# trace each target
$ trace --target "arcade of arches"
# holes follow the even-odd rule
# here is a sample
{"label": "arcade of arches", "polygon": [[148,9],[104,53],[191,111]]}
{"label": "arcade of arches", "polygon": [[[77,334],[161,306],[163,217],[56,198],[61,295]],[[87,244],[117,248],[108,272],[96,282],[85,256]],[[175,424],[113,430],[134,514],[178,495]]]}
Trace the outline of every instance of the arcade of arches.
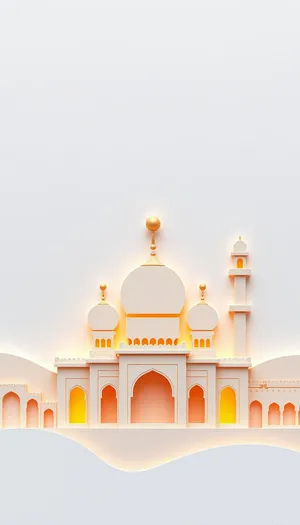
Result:
{"label": "arcade of arches", "polygon": [[30,399],[26,402],[22,401],[22,405],[24,408],[24,419],[21,423],[21,400],[18,394],[12,391],[5,394],[2,399],[2,428],[39,428],[40,426],[43,428],[54,428],[54,413],[52,409],[46,409],[42,415],[42,421],[40,425],[39,421],[39,416],[40,410],[38,401],[35,399]]}
{"label": "arcade of arches", "polygon": [[[272,426],[282,426],[297,425],[300,421],[300,413],[297,414],[296,410],[295,405],[289,402],[284,405],[284,406],[282,411],[277,403],[271,403],[267,408],[267,425]],[[263,428],[263,408],[261,402],[256,400],[251,402],[249,409],[249,428]]]}

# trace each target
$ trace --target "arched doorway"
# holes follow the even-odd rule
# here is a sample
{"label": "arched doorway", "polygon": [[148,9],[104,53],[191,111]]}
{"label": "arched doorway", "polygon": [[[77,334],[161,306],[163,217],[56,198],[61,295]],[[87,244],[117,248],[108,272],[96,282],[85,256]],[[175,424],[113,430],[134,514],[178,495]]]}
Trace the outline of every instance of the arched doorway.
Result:
{"label": "arched doorway", "polygon": [[278,404],[276,403],[274,403],[269,406],[268,417],[268,425],[280,425],[280,408]]}
{"label": "arched doorway", "polygon": [[254,401],[250,404],[249,417],[249,427],[252,428],[262,428],[262,404],[258,401]]}
{"label": "arched doorway", "polygon": [[43,423],[44,428],[53,428],[54,426],[54,414],[53,410],[50,409],[46,409],[44,412],[44,425]]}
{"label": "arched doorway", "polygon": [[220,424],[236,424],[236,397],[235,390],[230,387],[226,387],[221,390],[220,396]]}
{"label": "arched doorway", "polygon": [[204,392],[202,388],[198,385],[194,385],[189,392],[188,407],[188,423],[205,423],[205,403]]}
{"label": "arched doorway", "polygon": [[101,423],[117,423],[117,402],[116,391],[114,387],[108,384],[102,391],[101,404]]}
{"label": "arched doorway", "polygon": [[288,403],[284,406],[283,417],[283,425],[295,425],[296,423],[296,416],[295,407],[292,403]]}
{"label": "arched doorway", "polygon": [[69,423],[74,424],[85,424],[87,421],[86,412],[86,394],[83,388],[77,386],[73,388],[70,392],[69,407]]}
{"label": "arched doorway", "polygon": [[18,395],[13,392],[9,392],[3,397],[2,404],[2,422],[3,428],[20,428],[20,399]]}
{"label": "arched doorway", "polygon": [[155,371],[150,371],[139,377],[136,382],[133,389],[133,395],[131,401],[131,423],[174,423],[174,399],[172,396],[172,389],[169,380],[163,375]]}
{"label": "arched doorway", "polygon": [[38,404],[36,400],[32,399],[27,402],[26,413],[26,427],[29,428],[38,428]]}

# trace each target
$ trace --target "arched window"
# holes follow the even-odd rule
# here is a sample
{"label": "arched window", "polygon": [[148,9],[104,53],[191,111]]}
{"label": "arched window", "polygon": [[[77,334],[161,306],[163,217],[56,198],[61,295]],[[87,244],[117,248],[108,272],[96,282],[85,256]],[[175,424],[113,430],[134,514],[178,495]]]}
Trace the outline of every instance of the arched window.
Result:
{"label": "arched window", "polygon": [[206,347],[210,347],[211,345],[210,339],[206,339]]}
{"label": "arched window", "polygon": [[199,340],[198,339],[194,339],[194,347],[197,348],[198,348],[199,344]]}
{"label": "arched window", "polygon": [[296,416],[295,407],[292,403],[288,403],[284,406],[283,419],[283,425],[295,425],[296,423]]}
{"label": "arched window", "polygon": [[158,341],[158,345],[164,345],[164,339],[162,338],[161,337]]}
{"label": "arched window", "polygon": [[237,268],[243,268],[244,266],[244,262],[242,258],[238,258],[237,261]]}
{"label": "arched window", "polygon": [[98,348],[99,348],[100,344],[100,342],[98,338],[95,340],[95,347]]}
{"label": "arched window", "polygon": [[274,403],[269,406],[268,415],[268,425],[280,425],[280,408],[278,404],[276,403]]}
{"label": "arched window", "polygon": [[53,410],[50,409],[46,409],[44,412],[44,425],[43,423],[44,428],[53,428],[54,426],[54,414]]}
{"label": "arched window", "polygon": [[161,374],[155,371],[149,371],[138,378],[133,389],[133,395],[131,399],[131,423],[174,423],[174,399],[172,396],[172,389],[169,380]]}
{"label": "arched window", "polygon": [[178,344],[178,339],[177,337],[174,341],[174,345],[177,346]]}
{"label": "arched window", "polygon": [[148,339],[147,338],[143,338],[142,341],[142,345],[148,345]]}
{"label": "arched window", "polygon": [[131,346],[132,344],[132,339],[129,338],[128,341],[128,345]]}
{"label": "arched window", "polygon": [[101,423],[117,423],[117,402],[116,391],[114,387],[110,385],[108,385],[103,388],[102,392],[101,403]]}
{"label": "arched window", "polygon": [[200,339],[200,347],[204,348],[203,347],[205,346],[205,342],[204,339]]}
{"label": "arched window", "polygon": [[101,348],[105,348],[106,347],[106,343],[105,339],[101,339]]}
{"label": "arched window", "polygon": [[76,386],[70,391],[69,404],[69,423],[74,424],[86,424],[87,420],[86,394],[83,388]]}
{"label": "arched window", "polygon": [[3,428],[20,428],[20,398],[16,393],[12,392],[8,392],[3,398],[2,403],[2,424]]}
{"label": "arched window", "polygon": [[234,389],[230,387],[226,387],[222,389],[220,396],[220,424],[236,424],[236,395]]}
{"label": "arched window", "polygon": [[258,401],[254,401],[250,404],[249,415],[249,427],[252,428],[261,428],[262,426],[262,404]]}
{"label": "arched window", "polygon": [[156,346],[156,339],[155,338],[151,338],[150,341],[150,345],[154,346],[155,344]]}
{"label": "arched window", "polygon": [[172,346],[172,339],[171,338],[167,338],[166,343],[166,345],[170,346],[171,344]]}
{"label": "arched window", "polygon": [[139,347],[140,343],[140,339],[136,338],[134,340],[134,345],[138,345]]}
{"label": "arched window", "polygon": [[111,339],[107,339],[107,347],[110,348],[111,348]]}
{"label": "arched window", "polygon": [[32,399],[27,402],[26,413],[26,427],[29,428],[37,428],[39,427],[38,420],[38,412],[39,412],[38,408],[38,404],[36,400]]}
{"label": "arched window", "polygon": [[198,385],[194,385],[189,392],[188,407],[188,423],[205,423],[205,407],[204,390]]}

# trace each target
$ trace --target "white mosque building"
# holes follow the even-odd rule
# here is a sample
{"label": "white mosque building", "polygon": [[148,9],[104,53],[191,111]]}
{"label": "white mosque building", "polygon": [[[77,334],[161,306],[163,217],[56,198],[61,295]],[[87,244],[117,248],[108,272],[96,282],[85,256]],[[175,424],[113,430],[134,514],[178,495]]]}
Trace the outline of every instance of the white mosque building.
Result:
{"label": "white mosque building", "polygon": [[[155,233],[160,227],[159,219],[151,216],[146,223],[152,235],[149,260],[132,271],[124,281],[121,291],[121,302],[126,314],[126,342],[116,347],[115,338],[119,320],[118,311],[106,301],[106,285],[101,285],[101,301],[89,312],[88,319],[92,334],[93,347],[85,358],[55,358],[56,374],[40,381],[35,394],[31,394],[27,384],[17,382],[8,384],[3,367],[0,373],[0,420],[5,427],[15,420],[20,427],[97,428],[185,427],[212,428],[234,428],[299,426],[300,388],[299,356],[276,359],[251,368],[251,359],[247,352],[247,320],[251,310],[247,297],[247,282],[251,275],[246,244],[241,238],[234,244],[231,255],[232,263],[229,274],[234,290],[234,303],[229,305],[229,313],[233,318],[234,340],[234,358],[218,357],[214,347],[214,331],[218,323],[218,313],[205,299],[205,285],[200,285],[200,301],[189,310],[187,320],[191,341],[180,342],[179,325],[185,301],[185,288],[179,276],[171,269],[160,262],[156,253]],[[34,372],[29,383],[36,386],[42,372]]]}

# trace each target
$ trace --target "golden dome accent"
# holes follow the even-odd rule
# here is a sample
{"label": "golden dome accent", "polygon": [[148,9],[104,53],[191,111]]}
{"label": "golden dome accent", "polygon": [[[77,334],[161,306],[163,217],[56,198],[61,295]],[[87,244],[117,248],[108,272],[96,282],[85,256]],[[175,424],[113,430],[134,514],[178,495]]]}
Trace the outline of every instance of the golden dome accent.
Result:
{"label": "golden dome accent", "polygon": [[201,283],[199,286],[200,292],[200,300],[203,305],[205,302],[204,293],[206,289],[206,285],[205,283]]}
{"label": "golden dome accent", "polygon": [[146,225],[147,229],[151,232],[155,232],[160,228],[161,224],[160,220],[158,217],[154,216],[149,216],[146,221]]}
{"label": "golden dome accent", "polygon": [[146,226],[148,230],[152,233],[152,236],[150,248],[150,256],[149,260],[144,264],[146,265],[156,265],[160,266],[161,264],[156,254],[155,232],[159,230],[161,223],[159,218],[155,216],[151,216],[146,219]]}
{"label": "golden dome accent", "polygon": [[99,287],[101,291],[101,301],[103,301],[104,303],[105,299],[105,292],[107,288],[107,285],[105,284],[100,284],[100,287]]}

